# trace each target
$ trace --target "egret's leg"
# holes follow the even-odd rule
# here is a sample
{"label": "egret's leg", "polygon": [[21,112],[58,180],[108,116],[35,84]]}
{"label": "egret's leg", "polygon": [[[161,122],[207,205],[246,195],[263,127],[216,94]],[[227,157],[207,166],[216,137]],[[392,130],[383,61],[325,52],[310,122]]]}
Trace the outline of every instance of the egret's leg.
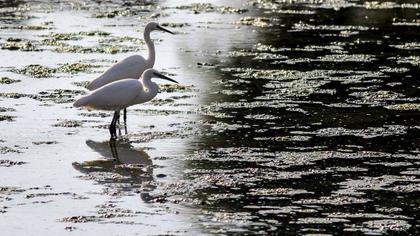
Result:
{"label": "egret's leg", "polygon": [[115,140],[117,138],[116,131],[116,125],[117,121],[119,118],[119,111],[115,111],[114,114],[113,118],[110,125],[109,129],[111,137],[111,140]]}
{"label": "egret's leg", "polygon": [[124,117],[123,115],[124,121],[124,125],[127,126],[127,111],[128,110],[124,109]]}

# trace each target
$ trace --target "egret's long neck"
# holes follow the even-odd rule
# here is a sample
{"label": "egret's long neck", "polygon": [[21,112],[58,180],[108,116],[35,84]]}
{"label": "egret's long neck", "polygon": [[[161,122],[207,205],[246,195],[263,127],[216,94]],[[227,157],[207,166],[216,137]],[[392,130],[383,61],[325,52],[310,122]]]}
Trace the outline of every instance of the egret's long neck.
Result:
{"label": "egret's long neck", "polygon": [[143,76],[140,80],[143,86],[143,96],[142,96],[146,101],[150,100],[154,97],[155,97],[158,91],[158,85],[153,82],[152,82],[150,77],[145,77]]}
{"label": "egret's long neck", "polygon": [[148,57],[146,62],[147,64],[147,68],[153,68],[155,61],[155,49],[154,44],[151,39],[150,36],[150,32],[149,30],[145,30],[144,33],[144,39],[148,49]]}

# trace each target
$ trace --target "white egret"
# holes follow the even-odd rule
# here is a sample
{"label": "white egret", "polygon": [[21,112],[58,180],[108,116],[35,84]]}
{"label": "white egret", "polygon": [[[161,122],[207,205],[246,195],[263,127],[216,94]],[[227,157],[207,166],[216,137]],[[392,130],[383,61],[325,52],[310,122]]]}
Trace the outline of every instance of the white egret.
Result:
{"label": "white egret", "polygon": [[[126,58],[122,60],[115,64],[107,70],[101,75],[97,78],[92,81],[87,87],[87,89],[92,91],[112,82],[124,79],[131,78],[140,78],[143,73],[146,69],[153,68],[155,61],[155,48],[150,36],[151,31],[159,30],[173,34],[174,33],[164,28],[155,22],[151,22],[146,25],[144,32],[144,40],[147,46],[148,50],[148,58],[146,59],[139,55],[133,55]],[[126,124],[126,109],[124,109],[124,121]]]}
{"label": "white egret", "polygon": [[147,69],[139,79],[125,79],[113,82],[103,86],[87,95],[82,97],[75,101],[73,105],[76,107],[85,107],[94,109],[115,111],[109,129],[111,136],[111,140],[115,140],[117,136],[116,131],[116,124],[120,115],[120,110],[125,109],[130,106],[147,102],[154,98],[158,94],[159,88],[157,84],[151,81],[152,78],[159,78],[168,80],[175,83],[179,82],[167,77],[154,69]]}

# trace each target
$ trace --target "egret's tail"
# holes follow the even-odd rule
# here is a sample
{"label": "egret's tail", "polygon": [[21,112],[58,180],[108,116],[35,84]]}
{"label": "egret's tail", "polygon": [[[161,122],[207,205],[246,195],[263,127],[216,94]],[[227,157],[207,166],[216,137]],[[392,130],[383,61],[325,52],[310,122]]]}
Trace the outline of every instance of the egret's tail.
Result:
{"label": "egret's tail", "polygon": [[98,79],[94,80],[89,84],[88,84],[86,88],[91,91],[96,89],[102,86],[97,80]]}
{"label": "egret's tail", "polygon": [[91,91],[95,90],[101,87],[110,82],[112,82],[113,81],[109,81],[105,78],[104,80],[103,75],[102,75],[98,77],[89,83],[86,88]]}
{"label": "egret's tail", "polygon": [[76,107],[82,107],[87,105],[88,97],[82,97],[80,98],[73,103],[73,106]]}

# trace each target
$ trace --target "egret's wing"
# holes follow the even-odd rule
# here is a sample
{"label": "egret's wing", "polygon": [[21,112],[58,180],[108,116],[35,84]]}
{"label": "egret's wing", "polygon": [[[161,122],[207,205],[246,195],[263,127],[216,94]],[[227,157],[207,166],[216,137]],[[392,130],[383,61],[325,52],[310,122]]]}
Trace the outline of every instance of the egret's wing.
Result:
{"label": "egret's wing", "polygon": [[131,78],[136,79],[140,78],[143,72],[146,68],[146,60],[142,56],[136,55],[128,57],[119,62],[115,64],[107,70],[101,75],[97,78],[92,81],[87,87],[90,90],[94,90],[112,82],[117,81],[123,79]]}
{"label": "egret's wing", "polygon": [[143,90],[141,83],[136,79],[125,79],[123,80],[117,81],[106,85],[94,91],[90,94],[77,100],[74,104],[75,107],[79,107],[82,106],[105,110],[120,110],[132,105],[137,97]]}

